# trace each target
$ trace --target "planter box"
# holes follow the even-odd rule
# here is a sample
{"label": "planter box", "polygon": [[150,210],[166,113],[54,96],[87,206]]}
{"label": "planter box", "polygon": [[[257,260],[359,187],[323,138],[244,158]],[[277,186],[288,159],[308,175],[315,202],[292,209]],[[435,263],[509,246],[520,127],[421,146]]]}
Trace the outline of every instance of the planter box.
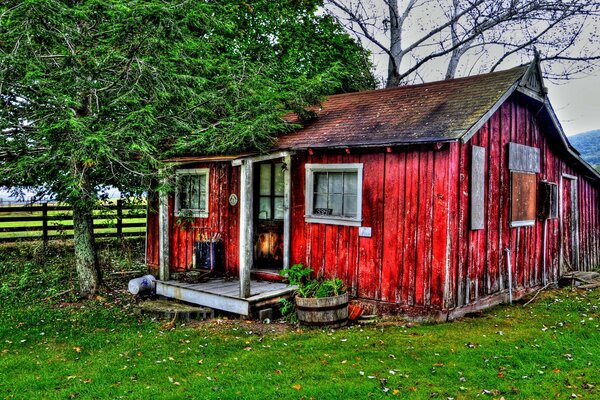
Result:
{"label": "planter box", "polygon": [[349,299],[348,292],[338,296],[322,298],[309,298],[295,297],[296,306],[296,310],[299,322],[304,325],[315,326],[324,326],[334,328],[345,326],[348,320],[348,303]]}

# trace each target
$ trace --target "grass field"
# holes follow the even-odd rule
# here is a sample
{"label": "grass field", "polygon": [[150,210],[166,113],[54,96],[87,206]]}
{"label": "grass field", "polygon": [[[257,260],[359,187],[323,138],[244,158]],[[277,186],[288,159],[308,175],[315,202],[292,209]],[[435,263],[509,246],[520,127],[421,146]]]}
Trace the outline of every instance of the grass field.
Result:
{"label": "grass field", "polygon": [[[543,293],[532,304],[497,307],[477,318],[468,318],[448,324],[413,325],[392,319],[383,319],[372,325],[356,325],[337,330],[303,329],[277,322],[269,324],[225,318],[185,325],[176,325],[135,316],[133,298],[124,292],[126,281],[110,279],[108,284],[115,289],[88,301],[79,301],[73,292],[57,295],[74,287],[71,256],[64,248],[52,247],[41,266],[36,249],[15,249],[0,253],[0,300],[3,305],[0,311],[0,398],[99,399],[111,398],[210,399],[363,399],[368,398],[469,399],[600,398],[600,291],[557,290]],[[139,257],[142,244],[125,246],[114,243],[101,251],[105,276],[118,269],[143,269]]]}

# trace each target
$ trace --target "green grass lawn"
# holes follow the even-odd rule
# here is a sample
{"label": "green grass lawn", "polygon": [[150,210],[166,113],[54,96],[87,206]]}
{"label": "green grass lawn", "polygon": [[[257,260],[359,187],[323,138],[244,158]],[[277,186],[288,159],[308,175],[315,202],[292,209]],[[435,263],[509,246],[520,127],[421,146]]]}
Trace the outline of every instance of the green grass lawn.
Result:
{"label": "green grass lawn", "polygon": [[[312,399],[416,398],[465,399],[600,398],[600,291],[547,291],[528,306],[518,305],[494,308],[481,316],[444,324],[412,325],[388,318],[364,327],[357,325],[337,330],[300,329],[277,321],[271,324],[222,318],[215,320],[171,327],[167,322],[138,317],[133,312],[133,299],[124,292],[125,281],[108,280],[114,291],[107,291],[93,300],[79,301],[72,292],[59,296],[55,295],[74,286],[72,260],[67,250],[51,247],[42,267],[35,251],[14,250],[0,252],[0,299],[2,306],[0,313],[0,398],[103,399],[107,398],[224,399]],[[141,247],[128,248],[115,244],[101,252],[106,276],[130,261],[130,268],[142,268],[136,258]]]}

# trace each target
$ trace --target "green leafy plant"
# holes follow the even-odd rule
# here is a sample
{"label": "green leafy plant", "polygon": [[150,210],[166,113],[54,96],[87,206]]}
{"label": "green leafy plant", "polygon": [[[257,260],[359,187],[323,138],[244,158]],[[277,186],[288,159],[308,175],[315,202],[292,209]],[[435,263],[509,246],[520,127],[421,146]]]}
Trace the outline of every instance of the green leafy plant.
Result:
{"label": "green leafy plant", "polygon": [[284,319],[288,322],[293,323],[297,323],[298,321],[297,315],[295,311],[295,303],[285,298],[279,299],[279,305],[280,311]]}
{"label": "green leafy plant", "polygon": [[189,210],[181,210],[175,220],[175,224],[180,228],[184,230],[187,230],[193,226],[194,218],[192,212]]}
{"label": "green leafy plant", "polygon": [[333,278],[325,279],[323,276],[319,275],[314,278],[310,278],[313,272],[312,268],[303,266],[305,265],[300,263],[294,265],[288,269],[281,270],[280,275],[287,279],[288,283],[298,286],[296,292],[298,296],[306,298],[314,297],[315,298],[321,298],[335,296],[342,294],[346,292],[346,288],[340,278]]}

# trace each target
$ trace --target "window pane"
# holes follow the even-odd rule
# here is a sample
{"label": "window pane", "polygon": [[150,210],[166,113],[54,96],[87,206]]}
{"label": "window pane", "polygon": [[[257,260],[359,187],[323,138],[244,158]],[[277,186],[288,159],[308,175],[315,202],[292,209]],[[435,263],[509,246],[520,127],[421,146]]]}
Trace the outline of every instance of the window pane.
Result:
{"label": "window pane", "polygon": [[357,194],[357,172],[347,172],[345,173],[344,174],[344,194]]}
{"label": "window pane", "polygon": [[259,186],[260,184],[259,195],[271,195],[271,164],[260,164],[260,179]]}
{"label": "window pane", "polygon": [[284,218],[283,198],[275,198],[274,201],[274,209],[275,207],[274,214],[274,219],[278,219],[280,220]]}
{"label": "window pane", "polygon": [[200,176],[193,176],[191,180],[192,182],[192,188],[190,194],[190,208],[193,209],[199,209],[200,207],[200,180],[201,182]]}
{"label": "window pane", "polygon": [[343,216],[348,217],[356,217],[357,213],[357,196],[355,195],[344,195]]}
{"label": "window pane", "polygon": [[260,197],[259,202],[259,209],[258,218],[261,219],[265,220],[267,219],[271,219],[271,198],[269,197]]}
{"label": "window pane", "polygon": [[276,163],[274,166],[274,183],[275,195],[283,195],[284,189],[284,180],[282,167],[283,163]]}
{"label": "window pane", "polygon": [[342,216],[342,204],[343,196],[340,194],[333,194],[328,196],[328,208],[332,210],[331,215],[336,216]]}
{"label": "window pane", "polygon": [[183,209],[188,208],[187,192],[188,188],[189,180],[187,176],[180,176],[177,180],[177,187],[179,198],[179,209]]}
{"label": "window pane", "polygon": [[327,192],[328,187],[327,178],[327,172],[315,172],[314,175],[314,187],[315,193],[326,194]]}
{"label": "window pane", "polygon": [[315,194],[314,197],[312,214],[317,215],[331,215],[332,210],[329,208],[327,203],[328,199],[326,194]]}
{"label": "window pane", "polygon": [[198,209],[202,211],[206,211],[207,187],[207,176],[203,174],[198,176],[199,186],[200,190],[198,198],[198,202],[197,209]]}
{"label": "window pane", "polygon": [[329,173],[329,182],[328,189],[330,194],[336,193],[337,194],[342,194],[343,192],[343,173],[339,172],[331,172],[333,173]]}

